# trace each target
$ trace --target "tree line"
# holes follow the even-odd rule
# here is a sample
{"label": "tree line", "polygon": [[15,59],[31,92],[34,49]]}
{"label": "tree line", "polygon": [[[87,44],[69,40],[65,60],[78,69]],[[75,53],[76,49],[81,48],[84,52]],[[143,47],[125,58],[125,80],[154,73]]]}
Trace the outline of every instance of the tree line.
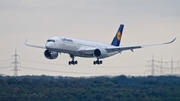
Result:
{"label": "tree line", "polygon": [[76,77],[64,77],[58,76],[60,77],[47,76],[44,75],[40,76],[23,76],[15,77],[5,76],[0,76],[0,101],[180,101],[180,77],[174,76],[158,76],[136,77],[130,77],[122,75],[114,77],[106,77],[104,76],[88,78],[82,77],[74,78]]}

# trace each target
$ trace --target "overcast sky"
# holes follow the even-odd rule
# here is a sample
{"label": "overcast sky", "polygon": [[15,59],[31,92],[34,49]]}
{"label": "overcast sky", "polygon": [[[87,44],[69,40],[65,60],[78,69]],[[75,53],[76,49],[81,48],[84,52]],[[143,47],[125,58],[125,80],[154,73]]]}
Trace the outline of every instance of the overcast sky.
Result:
{"label": "overcast sky", "polygon": [[[20,57],[21,67],[18,68],[22,71],[17,72],[20,75],[43,75],[41,74],[50,75],[75,76],[113,75],[119,75],[123,74],[130,75],[143,75],[149,73],[143,71],[148,70],[146,66],[151,64],[146,62],[151,59],[153,54],[156,60],[161,60],[162,56],[164,61],[171,61],[171,56],[176,61],[180,60],[180,9],[180,0],[108,0],[37,0],[0,0],[0,51],[0,60],[10,60],[8,61],[0,61],[0,68],[10,66],[11,60],[16,48]],[[44,57],[44,51],[46,50],[28,47],[24,45],[25,39],[28,39],[28,43],[39,45],[45,45],[46,40],[50,37],[55,35],[75,38],[95,41],[110,44],[120,24],[124,24],[125,25],[121,44],[122,46],[160,43],[170,41],[177,36],[177,40],[173,43],[169,45],[150,47],[134,50],[134,52],[129,51],[125,51],[120,54],[114,56],[103,60],[103,64],[99,66],[92,64],[95,59],[81,58],[77,57],[74,59],[78,60],[78,65],[74,66],[69,66],[67,61],[71,60],[68,54],[61,54],[56,60],[49,60]],[[0,74],[13,75],[13,71],[10,71],[13,67],[0,69]],[[173,67],[177,67],[175,63]],[[52,70],[50,71],[43,71],[45,70]]]}

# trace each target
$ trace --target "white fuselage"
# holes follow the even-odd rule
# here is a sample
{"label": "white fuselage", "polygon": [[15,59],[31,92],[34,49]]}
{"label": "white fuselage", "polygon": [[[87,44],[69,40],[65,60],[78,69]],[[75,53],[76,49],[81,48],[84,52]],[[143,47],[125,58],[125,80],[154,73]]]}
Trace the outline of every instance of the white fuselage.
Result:
{"label": "white fuselage", "polygon": [[[71,55],[82,57],[87,57],[92,58],[96,56],[93,55],[93,51],[89,51],[85,49],[106,49],[106,47],[117,47],[115,46],[114,46],[98,42],[95,42],[83,40],[76,39],[64,37],[60,37],[58,36],[56,37],[52,37],[47,40],[54,40],[52,41],[47,41],[45,46],[46,46],[47,49],[51,51],[56,51],[60,53],[67,53]],[[118,51],[110,52],[108,52],[106,51],[108,55],[105,57],[104,58],[114,55],[118,53]],[[83,50],[86,50],[84,53]]]}

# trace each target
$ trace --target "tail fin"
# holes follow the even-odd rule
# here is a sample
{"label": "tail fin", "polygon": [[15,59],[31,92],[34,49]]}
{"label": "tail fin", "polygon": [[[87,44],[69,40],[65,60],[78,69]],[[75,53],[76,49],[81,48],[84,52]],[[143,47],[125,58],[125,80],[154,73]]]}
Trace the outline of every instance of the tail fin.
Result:
{"label": "tail fin", "polygon": [[121,24],[112,42],[111,45],[115,46],[119,46],[120,44],[121,39],[123,31],[124,26],[125,25]]}

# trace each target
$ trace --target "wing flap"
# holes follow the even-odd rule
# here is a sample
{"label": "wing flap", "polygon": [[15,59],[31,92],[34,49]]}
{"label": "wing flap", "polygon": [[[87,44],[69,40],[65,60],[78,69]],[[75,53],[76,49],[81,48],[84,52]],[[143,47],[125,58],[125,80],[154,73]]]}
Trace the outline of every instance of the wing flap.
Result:
{"label": "wing flap", "polygon": [[107,47],[106,51],[107,50],[109,52],[115,52],[116,51],[121,52],[126,50],[130,50],[133,51],[134,49],[143,48],[140,46],[126,46],[128,47],[124,46],[126,47]]}

